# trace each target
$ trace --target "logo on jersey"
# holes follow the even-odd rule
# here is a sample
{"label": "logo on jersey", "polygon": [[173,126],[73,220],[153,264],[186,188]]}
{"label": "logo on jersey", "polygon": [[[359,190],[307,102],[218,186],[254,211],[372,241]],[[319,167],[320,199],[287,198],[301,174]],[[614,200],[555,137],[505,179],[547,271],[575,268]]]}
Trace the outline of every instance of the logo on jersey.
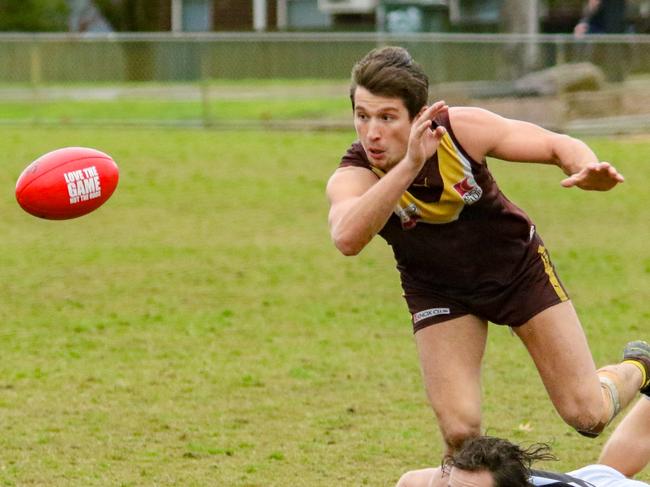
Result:
{"label": "logo on jersey", "polygon": [[482,196],[483,192],[481,187],[477,185],[477,184],[473,177],[467,175],[463,180],[455,184],[454,188],[457,192],[462,198],[466,205],[471,205],[477,202]]}
{"label": "logo on jersey", "polygon": [[415,227],[418,221],[421,217],[419,211],[417,207],[413,202],[404,208],[397,205],[394,211],[395,213],[400,219],[403,230],[409,230]]}

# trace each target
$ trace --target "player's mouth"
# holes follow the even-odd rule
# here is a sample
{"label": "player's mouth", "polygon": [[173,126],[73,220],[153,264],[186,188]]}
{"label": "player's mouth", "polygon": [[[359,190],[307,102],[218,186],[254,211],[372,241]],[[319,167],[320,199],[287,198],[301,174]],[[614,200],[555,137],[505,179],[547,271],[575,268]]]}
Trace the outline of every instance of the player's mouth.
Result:
{"label": "player's mouth", "polygon": [[374,148],[368,148],[368,153],[373,159],[380,160],[384,158],[386,154],[386,152],[387,151]]}

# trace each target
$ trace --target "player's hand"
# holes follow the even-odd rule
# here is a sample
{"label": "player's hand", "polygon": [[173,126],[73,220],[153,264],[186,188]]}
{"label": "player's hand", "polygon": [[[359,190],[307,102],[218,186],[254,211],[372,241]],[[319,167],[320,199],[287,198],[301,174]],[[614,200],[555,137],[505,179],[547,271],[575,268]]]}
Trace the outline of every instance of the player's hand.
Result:
{"label": "player's hand", "polygon": [[590,163],[581,170],[565,179],[561,182],[561,186],[569,188],[574,186],[584,190],[608,191],[618,184],[624,182],[624,177],[618,172],[614,166],[606,162],[596,162]]}
{"label": "player's hand", "polygon": [[424,110],[417,116],[412,125],[408,144],[407,159],[416,167],[421,168],[425,161],[432,157],[437,149],[441,139],[447,131],[444,127],[438,126],[432,129],[432,120],[439,114],[447,111],[448,107],[444,101],[438,101]]}

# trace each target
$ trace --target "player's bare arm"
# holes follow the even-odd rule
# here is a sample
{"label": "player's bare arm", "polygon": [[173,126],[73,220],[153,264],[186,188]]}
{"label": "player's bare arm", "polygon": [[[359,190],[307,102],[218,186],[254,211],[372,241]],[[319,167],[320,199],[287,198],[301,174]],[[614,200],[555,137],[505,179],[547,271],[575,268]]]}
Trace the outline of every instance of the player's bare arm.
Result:
{"label": "player's bare arm", "polygon": [[338,169],[329,180],[327,187],[327,194],[330,202],[329,223],[331,236],[337,249],[345,255],[357,255],[370,241],[384,225],[392,213],[398,200],[417,174],[417,168],[409,164],[399,163],[382,180],[366,169],[350,167]]}
{"label": "player's bare arm", "polygon": [[626,415],[605,445],[599,458],[598,463],[610,466],[629,477],[633,477],[644,469],[650,462],[650,397],[642,396]]}
{"label": "player's bare arm", "polygon": [[531,123],[508,119],[482,109],[471,107],[450,108],[451,123],[460,142],[468,151],[472,157],[479,161],[488,156],[510,161],[554,164],[561,168],[567,176],[561,183],[564,187],[578,187],[585,190],[606,191],[623,182],[624,178],[610,163],[599,161],[597,156],[584,142],[569,136],[552,132]]}
{"label": "player's bare arm", "polygon": [[363,249],[384,225],[392,213],[399,199],[417,175],[426,160],[432,156],[445,132],[443,126],[431,131],[431,121],[439,112],[448,109],[442,101],[425,109],[414,120],[411,127],[405,156],[380,180],[368,170],[357,168],[339,168],[330,179],[327,186],[327,193],[330,203],[329,223],[331,235],[336,247],[345,255],[356,255]]}

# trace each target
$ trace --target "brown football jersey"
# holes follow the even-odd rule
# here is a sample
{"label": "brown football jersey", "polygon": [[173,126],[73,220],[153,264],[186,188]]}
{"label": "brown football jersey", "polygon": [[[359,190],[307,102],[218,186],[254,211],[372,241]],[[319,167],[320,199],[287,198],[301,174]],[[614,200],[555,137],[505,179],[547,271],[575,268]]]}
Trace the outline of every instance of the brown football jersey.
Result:
{"label": "brown football jersey", "polygon": [[[437,289],[454,292],[483,291],[489,292],[490,288],[499,288],[512,281],[534,235],[534,227],[526,214],[507,199],[498,187],[485,162],[473,161],[455,138],[447,113],[435,121],[447,129],[435,154],[427,161],[411,185],[402,196],[393,214],[379,233],[393,249],[404,287],[411,289]],[[368,169],[381,178],[385,173],[371,165],[360,142],[355,142],[348,150],[338,167],[356,166]]]}

